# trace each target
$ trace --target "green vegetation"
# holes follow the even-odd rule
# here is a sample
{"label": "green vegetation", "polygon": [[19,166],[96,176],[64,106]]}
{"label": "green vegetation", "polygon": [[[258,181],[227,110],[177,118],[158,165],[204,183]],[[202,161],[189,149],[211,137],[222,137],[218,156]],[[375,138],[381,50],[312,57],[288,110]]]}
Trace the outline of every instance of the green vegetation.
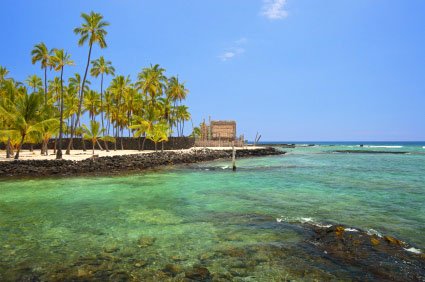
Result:
{"label": "green vegetation", "polygon": [[[92,141],[93,156],[96,144],[100,149],[104,149],[99,141],[103,141],[107,151],[107,141],[114,141],[116,151],[118,144],[124,150],[123,143],[117,144],[116,139],[125,135],[136,138],[145,137],[139,149],[143,150],[145,139],[152,140],[155,144],[167,141],[170,135],[183,136],[185,122],[191,119],[188,107],[182,104],[189,92],[177,76],[166,77],[164,68],[157,64],[142,68],[135,81],[131,80],[130,76],[116,75],[112,63],[101,56],[93,61],[92,56],[95,45],[101,49],[107,48],[106,36],[109,23],[103,20],[103,15],[92,12],[88,14],[82,13],[83,23],[73,31],[79,37],[78,46],[88,45],[88,53],[83,75],[76,73],[65,81],[64,76],[69,73],[75,64],[70,55],[63,49],[56,48],[50,49],[42,42],[36,44],[31,52],[31,64],[39,63],[45,80],[35,74],[28,76],[24,83],[17,81],[9,76],[9,70],[0,65],[0,142],[6,145],[6,155],[9,159],[14,153],[17,160],[23,144],[42,144],[41,155],[48,155],[48,143],[55,139],[56,159],[62,159],[62,137],[70,138],[66,148],[66,154],[70,154],[74,136]],[[100,79],[100,89],[92,89],[87,74],[96,79]],[[112,76],[110,84],[104,89],[106,76]],[[81,123],[84,116],[91,122],[89,127]],[[49,75],[57,75],[48,81]]]}

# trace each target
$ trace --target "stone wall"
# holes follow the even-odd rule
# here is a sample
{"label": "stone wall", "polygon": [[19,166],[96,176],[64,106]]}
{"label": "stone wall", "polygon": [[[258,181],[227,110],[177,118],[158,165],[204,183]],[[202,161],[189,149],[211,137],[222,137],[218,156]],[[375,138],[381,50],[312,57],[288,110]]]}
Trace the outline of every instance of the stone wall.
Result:
{"label": "stone wall", "polygon": [[[168,142],[164,142],[164,150],[189,149],[195,145],[195,139],[188,137],[170,137]],[[119,151],[121,148],[121,141],[124,150],[137,150],[142,146],[144,138],[139,138],[123,137],[117,139],[116,146]],[[83,140],[80,138],[74,138],[73,143],[74,149],[79,150],[83,149]],[[144,145],[144,150],[154,150],[155,148],[154,142],[153,142],[147,138]],[[69,140],[68,138],[63,138],[62,143],[63,150],[67,147]],[[84,140],[84,143],[87,149],[92,149],[92,144],[89,140]],[[111,142],[107,142],[109,149],[115,149],[115,144]],[[49,142],[49,149],[53,149],[55,140],[54,139]],[[32,149],[41,149],[41,144],[34,144]],[[22,149],[30,149],[31,145],[29,144],[24,144]],[[6,145],[2,142],[0,145],[0,149],[4,150]],[[100,145],[104,148],[104,142],[100,141]],[[161,143],[157,144],[159,151],[161,148]],[[96,149],[100,149],[98,145],[96,145]]]}

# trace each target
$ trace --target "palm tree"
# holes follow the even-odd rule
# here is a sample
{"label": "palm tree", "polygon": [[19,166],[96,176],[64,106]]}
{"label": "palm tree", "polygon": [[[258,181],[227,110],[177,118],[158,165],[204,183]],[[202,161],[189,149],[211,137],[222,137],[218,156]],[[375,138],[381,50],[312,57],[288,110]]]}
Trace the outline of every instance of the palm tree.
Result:
{"label": "palm tree", "polygon": [[[131,82],[129,77],[125,77],[121,75],[115,77],[112,81],[109,90],[113,96],[113,99],[115,103],[115,107],[112,110],[112,118],[115,125],[115,137],[118,138],[119,136],[119,130],[123,131],[124,124],[127,117],[122,110],[123,110],[123,100],[127,93],[131,88]],[[122,139],[121,140],[121,148],[123,148]],[[122,133],[121,136],[122,138]],[[116,143],[115,146],[116,148]]]}
{"label": "palm tree", "polygon": [[[81,16],[83,18],[84,22],[81,27],[74,28],[74,33],[81,36],[78,42],[79,47],[88,42],[89,46],[88,58],[82,83],[80,97],[79,108],[76,119],[75,126],[77,126],[80,118],[84,95],[83,93],[87,76],[91,55],[93,44],[97,43],[102,49],[107,47],[105,37],[107,33],[104,28],[110,24],[107,22],[103,21],[103,16],[99,13],[94,13],[93,10],[90,14],[82,13]],[[68,145],[67,151],[69,151],[72,145],[73,131],[72,129],[71,133],[71,137],[70,141]]]}
{"label": "palm tree", "polygon": [[147,132],[147,137],[145,138],[149,139],[154,142],[155,146],[155,151],[157,151],[157,143],[160,142],[168,141],[168,132],[169,128],[167,123],[165,122],[167,121],[162,121],[152,125],[150,129]]}
{"label": "palm tree", "polygon": [[41,142],[42,140],[41,154],[47,156],[48,154],[48,143],[52,136],[58,134],[59,132],[59,125],[60,121],[58,119],[54,119],[53,121],[48,123],[44,122],[45,123],[40,123],[34,126],[37,132],[40,136]]}
{"label": "palm tree", "polygon": [[34,93],[29,95],[25,95],[16,100],[13,108],[6,109],[0,105],[0,112],[4,117],[10,121],[11,127],[8,133],[12,135],[18,133],[20,137],[20,140],[15,157],[15,159],[19,159],[20,151],[24,142],[27,137],[33,139],[31,135],[33,133],[38,132],[39,128],[45,125],[48,126],[57,122],[57,119],[51,118],[43,119],[42,114],[42,107],[41,96]]}
{"label": "palm tree", "polygon": [[[147,120],[140,116],[135,115],[133,118],[132,125],[128,128],[135,130],[134,135],[135,138],[139,138],[139,151],[140,149],[140,138],[142,135],[146,135],[146,134],[150,129],[151,131],[152,124],[151,122]],[[146,139],[147,138],[144,138],[141,150],[144,150],[144,146]]]}
{"label": "palm tree", "polygon": [[52,65],[55,71],[59,71],[61,72],[60,77],[61,86],[60,107],[60,114],[59,137],[59,147],[57,151],[56,159],[62,159],[62,146],[63,124],[63,113],[64,107],[63,84],[63,78],[64,66],[69,65],[74,65],[73,61],[70,59],[70,55],[66,53],[63,49],[55,49],[53,52],[53,56],[51,57]]}
{"label": "palm tree", "polygon": [[6,77],[9,73],[9,71],[7,70],[8,69],[2,66],[0,66],[0,84],[7,79],[6,78]]}
{"label": "palm tree", "polygon": [[39,61],[41,65],[41,69],[44,69],[44,88],[45,96],[44,103],[47,104],[47,67],[50,66],[50,61],[51,51],[46,47],[45,43],[41,42],[41,43],[35,45],[33,50],[31,51],[32,59],[32,64],[34,64]]}
{"label": "palm tree", "polygon": [[32,88],[33,89],[33,93],[38,92],[40,91],[35,91],[41,89],[42,85],[43,85],[42,82],[41,78],[36,75],[32,75],[28,77],[25,82],[29,85],[28,86]]}
{"label": "palm tree", "polygon": [[102,129],[104,126],[103,105],[103,85],[104,75],[109,75],[109,74],[113,76],[115,75],[115,70],[113,66],[112,65],[111,61],[105,61],[104,57],[102,56],[97,59],[92,61],[91,60],[92,66],[92,67],[90,71],[91,76],[95,77],[96,79],[100,74],[101,76],[101,88],[100,97],[101,119]]}
{"label": "palm tree", "polygon": [[85,97],[84,102],[84,107],[88,110],[89,114],[89,116],[93,121],[95,120],[95,116],[98,114],[100,107],[100,105],[101,103],[99,94],[95,91],[94,90],[90,90]]}
{"label": "palm tree", "polygon": [[180,126],[178,126],[178,130],[179,130],[178,134],[179,136],[183,136],[184,126],[184,122],[190,120],[191,118],[191,116],[188,110],[188,107],[184,105],[181,105],[176,108],[176,117],[177,121]]}
{"label": "palm tree", "polygon": [[167,82],[165,75],[164,76],[165,69],[162,68],[157,64],[153,66],[152,65],[148,68],[144,68],[141,73],[138,74],[138,80],[135,86],[140,90],[141,90],[143,95],[150,97],[149,103],[154,106],[155,104],[156,97],[162,94]]}
{"label": "palm tree", "polygon": [[181,101],[184,100],[189,92],[189,90],[185,88],[185,87],[184,83],[180,83],[178,77],[179,76],[172,76],[168,81],[167,94],[173,102],[176,102],[178,99],[181,103]]}
{"label": "palm tree", "polygon": [[95,144],[100,140],[102,140],[106,142],[115,142],[114,138],[109,136],[105,136],[101,137],[105,129],[104,128],[100,128],[100,126],[99,122],[92,120],[90,122],[90,128],[88,128],[84,123],[82,128],[83,130],[84,135],[84,139],[89,140],[92,142],[92,154],[94,157],[95,148]]}

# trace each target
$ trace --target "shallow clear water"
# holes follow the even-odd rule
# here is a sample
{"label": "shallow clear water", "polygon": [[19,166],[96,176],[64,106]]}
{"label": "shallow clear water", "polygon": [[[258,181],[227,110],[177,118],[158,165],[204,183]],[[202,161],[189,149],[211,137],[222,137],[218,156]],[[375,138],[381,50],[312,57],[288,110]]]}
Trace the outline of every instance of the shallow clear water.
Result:
{"label": "shallow clear water", "polygon": [[[134,280],[155,276],[169,263],[185,269],[198,264],[206,265],[213,275],[219,273],[223,279],[250,277],[256,280],[303,278],[307,279],[342,278],[328,269],[315,269],[315,261],[307,261],[303,250],[296,249],[305,236],[289,224],[277,223],[276,218],[292,223],[309,220],[319,223],[339,223],[394,236],[420,249],[425,250],[425,149],[420,146],[404,146],[400,148],[379,148],[385,150],[407,151],[412,154],[395,155],[389,154],[340,154],[332,151],[353,148],[339,145],[286,149],[287,155],[237,160],[238,170],[235,174],[228,167],[230,162],[218,161],[187,166],[172,167],[140,174],[105,177],[82,177],[58,179],[12,180],[0,181],[0,280],[16,280],[24,273],[36,273],[46,280],[60,279],[61,275],[94,275],[84,262],[95,259],[112,274],[118,270],[131,273]],[[262,247],[268,244],[280,244],[287,252],[287,257],[279,262],[263,257],[271,255]],[[240,258],[240,250],[250,253],[250,260]],[[377,148],[362,148],[370,151]]]}

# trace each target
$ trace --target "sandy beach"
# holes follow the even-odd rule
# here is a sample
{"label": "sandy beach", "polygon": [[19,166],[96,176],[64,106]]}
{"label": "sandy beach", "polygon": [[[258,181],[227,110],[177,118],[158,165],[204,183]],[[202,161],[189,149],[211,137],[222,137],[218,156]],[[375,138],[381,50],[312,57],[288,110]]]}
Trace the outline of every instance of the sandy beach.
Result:
{"label": "sandy beach", "polygon": [[[108,152],[104,150],[95,150],[95,156],[100,157],[106,157],[119,156],[132,155],[154,153],[154,150],[146,150],[142,151],[136,150],[116,150],[118,151],[111,150]],[[40,154],[40,150],[34,150],[32,153],[28,150],[24,150],[20,152],[19,160],[55,160],[56,156],[53,152],[53,150],[49,150],[49,155],[45,156]],[[71,155],[66,155],[63,149],[63,160],[81,161],[92,157],[92,151],[90,150],[82,151],[84,150],[71,150]],[[189,152],[197,150],[204,150],[204,147],[194,147],[189,149],[173,150],[167,150],[167,152]],[[6,154],[5,150],[0,150],[0,161],[13,161],[15,158],[6,158]],[[258,146],[247,146],[245,147],[237,147],[236,150],[245,149],[253,150],[263,148]],[[208,147],[205,149],[214,150],[219,150],[219,151],[232,149],[229,147]]]}

